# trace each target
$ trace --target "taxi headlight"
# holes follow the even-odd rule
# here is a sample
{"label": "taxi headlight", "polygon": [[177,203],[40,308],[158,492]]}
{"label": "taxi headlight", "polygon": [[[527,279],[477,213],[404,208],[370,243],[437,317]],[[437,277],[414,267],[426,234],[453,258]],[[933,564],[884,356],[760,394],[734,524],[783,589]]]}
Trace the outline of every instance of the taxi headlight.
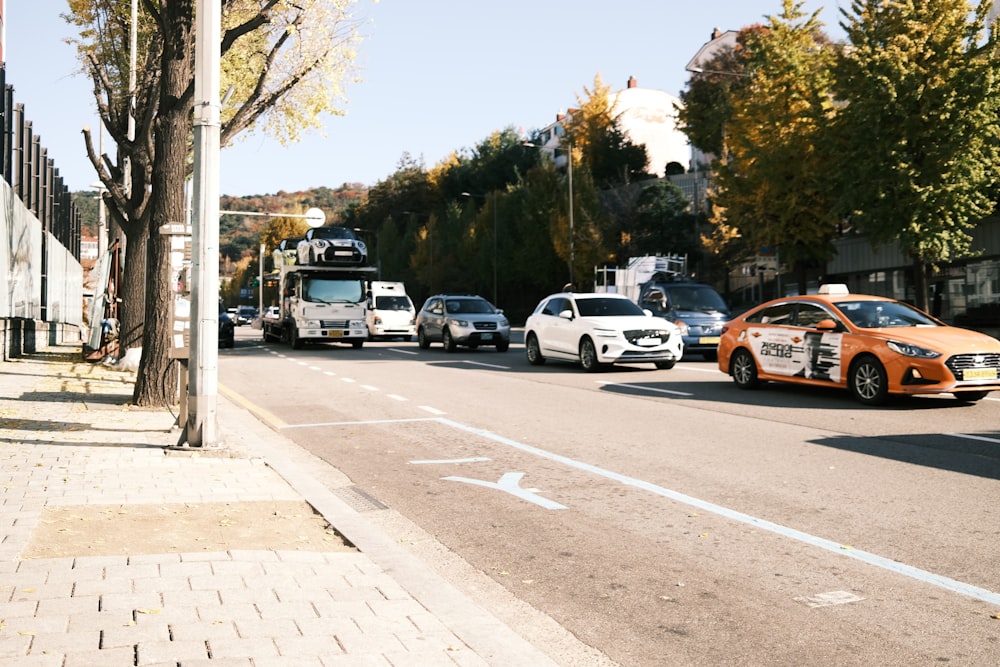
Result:
{"label": "taxi headlight", "polygon": [[886,343],[889,348],[894,351],[905,356],[918,358],[931,359],[940,357],[941,353],[914,345],[909,343],[889,340]]}

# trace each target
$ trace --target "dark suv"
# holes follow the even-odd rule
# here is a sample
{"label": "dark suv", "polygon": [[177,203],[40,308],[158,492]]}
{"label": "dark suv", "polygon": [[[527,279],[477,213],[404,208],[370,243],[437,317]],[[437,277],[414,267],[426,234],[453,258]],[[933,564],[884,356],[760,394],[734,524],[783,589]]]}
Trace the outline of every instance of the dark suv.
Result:
{"label": "dark suv", "polygon": [[502,310],[496,308],[485,299],[479,296],[451,295],[436,295],[427,299],[416,317],[416,325],[419,348],[428,349],[432,342],[440,341],[447,352],[452,352],[460,345],[475,349],[481,345],[494,346],[498,352],[507,352],[510,340],[510,324]]}
{"label": "dark suv", "polygon": [[641,285],[638,304],[644,309],[650,310],[654,316],[662,317],[680,326],[684,344],[684,352],[698,354],[709,360],[716,360],[722,325],[731,318],[730,309],[719,293],[709,285],[700,283],[652,281]]}

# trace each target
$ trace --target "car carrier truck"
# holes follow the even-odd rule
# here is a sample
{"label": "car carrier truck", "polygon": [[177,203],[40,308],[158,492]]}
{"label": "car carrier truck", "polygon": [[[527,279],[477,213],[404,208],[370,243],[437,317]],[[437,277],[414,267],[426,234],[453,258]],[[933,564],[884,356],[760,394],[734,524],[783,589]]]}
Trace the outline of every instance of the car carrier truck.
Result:
{"label": "car carrier truck", "polygon": [[279,301],[277,318],[265,317],[262,324],[264,341],[276,340],[290,344],[295,349],[301,349],[306,342],[335,342],[348,344],[360,349],[368,338],[366,319],[367,284],[377,270],[373,267],[358,267],[297,264],[294,258],[278,250],[273,255],[277,269],[264,280],[277,282]]}

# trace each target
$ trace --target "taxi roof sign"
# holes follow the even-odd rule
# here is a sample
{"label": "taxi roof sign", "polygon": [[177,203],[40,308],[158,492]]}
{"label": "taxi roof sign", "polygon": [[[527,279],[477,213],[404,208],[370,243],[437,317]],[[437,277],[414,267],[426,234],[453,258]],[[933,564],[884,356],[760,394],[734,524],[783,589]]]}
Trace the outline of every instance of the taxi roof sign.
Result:
{"label": "taxi roof sign", "polygon": [[825,284],[820,286],[818,293],[826,295],[845,295],[850,294],[849,290],[846,284]]}

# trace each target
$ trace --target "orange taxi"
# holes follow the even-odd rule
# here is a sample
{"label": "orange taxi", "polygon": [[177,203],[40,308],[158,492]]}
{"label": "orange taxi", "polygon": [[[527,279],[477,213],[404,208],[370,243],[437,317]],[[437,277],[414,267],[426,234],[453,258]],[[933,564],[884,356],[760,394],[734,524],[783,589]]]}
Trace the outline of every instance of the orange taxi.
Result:
{"label": "orange taxi", "polygon": [[950,326],[899,300],[849,293],[845,285],[823,285],[818,294],[786,297],[767,302],[724,324],[718,350],[718,365],[742,389],[753,389],[765,380],[847,388],[863,405],[883,404],[890,394],[901,395],[951,393],[957,400],[974,403],[1000,387],[1000,341],[983,333]]}

